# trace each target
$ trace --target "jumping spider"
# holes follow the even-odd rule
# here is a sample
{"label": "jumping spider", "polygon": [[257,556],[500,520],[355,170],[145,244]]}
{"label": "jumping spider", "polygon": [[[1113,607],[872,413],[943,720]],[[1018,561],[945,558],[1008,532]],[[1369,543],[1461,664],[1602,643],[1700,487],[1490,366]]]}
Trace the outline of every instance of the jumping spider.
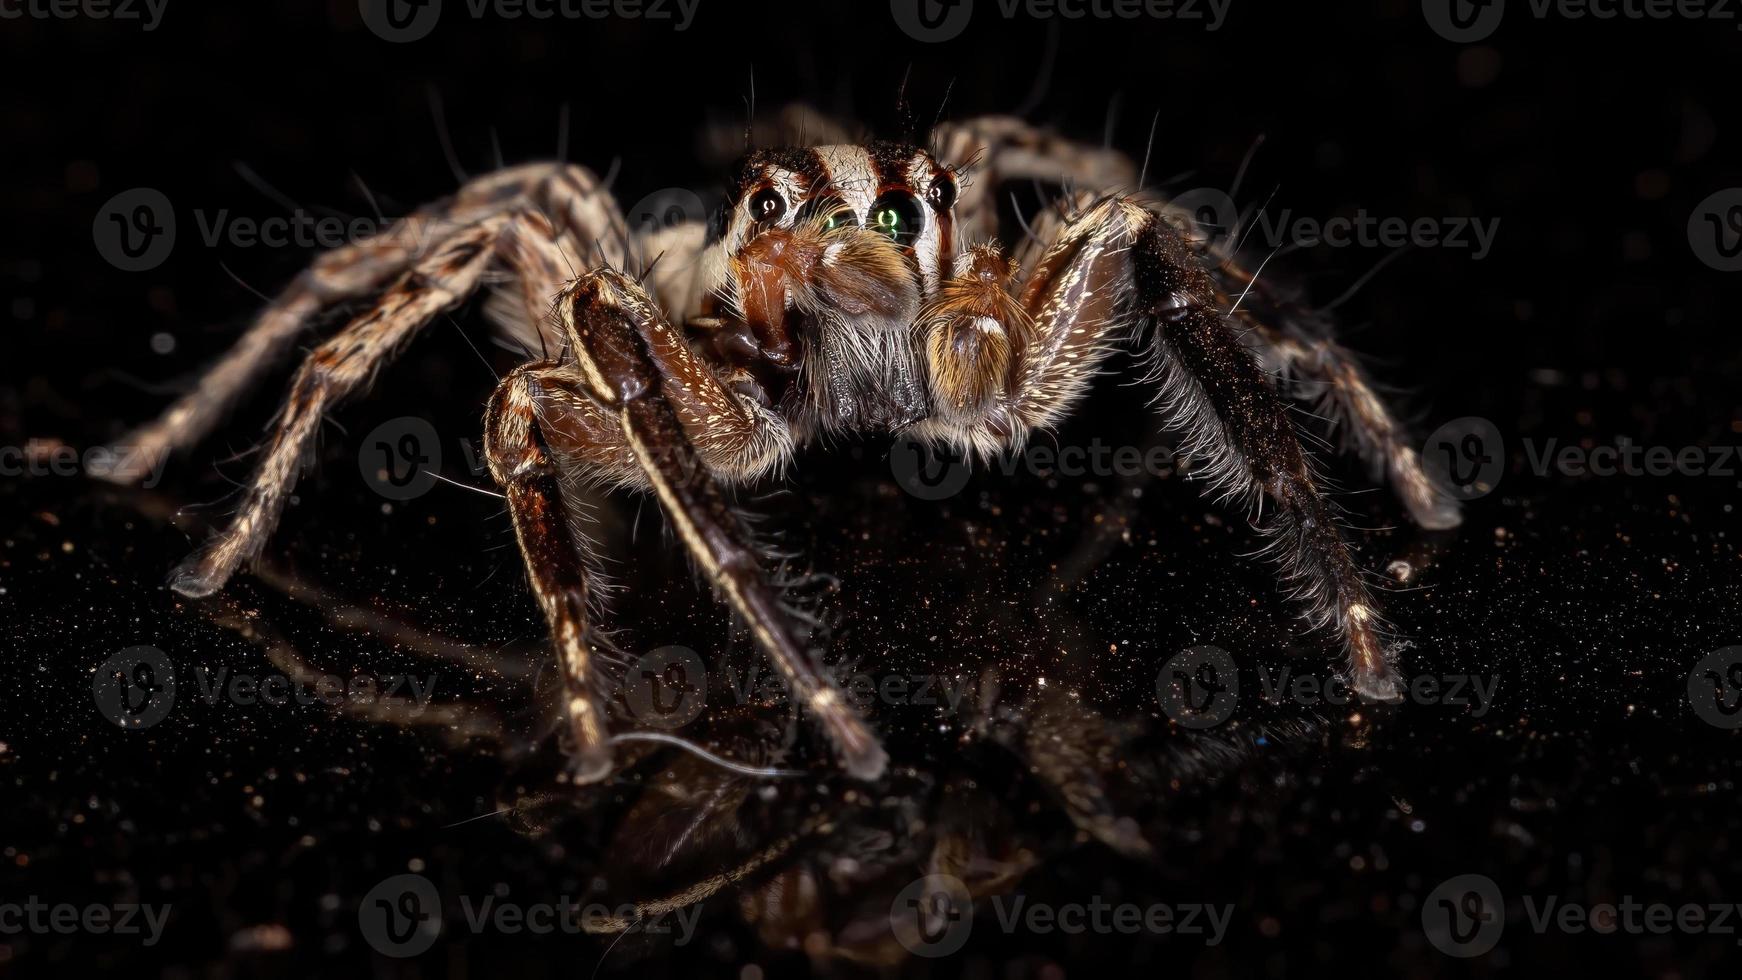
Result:
{"label": "jumping spider", "polygon": [[[190,598],[210,595],[263,550],[327,410],[360,388],[434,318],[466,301],[491,276],[512,286],[490,306],[498,329],[527,349],[555,352],[505,376],[485,408],[486,463],[505,496],[531,585],[557,648],[575,779],[597,781],[613,769],[602,696],[589,643],[592,548],[571,498],[589,480],[654,492],[679,540],[816,718],[849,775],[872,781],[886,770],[882,744],[800,641],[725,491],[781,470],[799,445],[829,434],[897,433],[989,458],[1062,421],[1120,345],[1147,335],[1157,411],[1217,491],[1249,507],[1313,624],[1333,627],[1355,689],[1367,699],[1399,700],[1398,674],[1381,640],[1379,612],[1290,420],[1287,397],[1311,398],[1344,429],[1342,444],[1387,478],[1418,525],[1436,529],[1457,524],[1457,507],[1430,485],[1403,433],[1354,361],[1324,334],[1324,319],[1248,273],[1223,246],[1200,241],[1192,216],[1140,191],[1136,169],[1124,155],[1066,141],[1009,117],[987,117],[939,126],[928,149],[892,141],[759,150],[741,160],[719,218],[634,235],[602,181],[578,165],[539,164],[492,172],[368,239],[323,255],[272,302],[237,345],[161,418],[126,438],[142,460],[195,444],[319,313],[337,304],[374,297],[374,304],[304,359],[233,522],[172,575],[172,588]],[[996,243],[1000,189],[1015,180],[1066,186],[1060,206],[1039,216],[1013,253]],[[638,276],[624,271],[644,256],[662,257]]]}

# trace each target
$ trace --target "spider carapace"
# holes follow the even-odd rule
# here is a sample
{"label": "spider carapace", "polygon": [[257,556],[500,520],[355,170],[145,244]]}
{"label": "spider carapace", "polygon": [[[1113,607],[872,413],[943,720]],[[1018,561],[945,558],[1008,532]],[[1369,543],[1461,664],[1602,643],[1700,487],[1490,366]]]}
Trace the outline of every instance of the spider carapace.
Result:
{"label": "spider carapace", "polygon": [[[1290,398],[1308,399],[1341,430],[1341,444],[1389,481],[1417,524],[1438,529],[1458,523],[1457,506],[1429,484],[1404,433],[1352,358],[1328,336],[1324,318],[1251,274],[1187,214],[1139,188],[1138,169],[1122,154],[1065,140],[1009,117],[987,117],[939,126],[928,148],[882,141],[755,151],[737,167],[726,204],[715,219],[632,233],[609,190],[585,168],[564,164],[527,165],[483,176],[368,239],[324,254],[272,302],[232,351],[158,420],[128,437],[133,458],[156,458],[205,436],[256,377],[327,307],[366,299],[371,305],[306,357],[267,439],[258,469],[230,525],[173,574],[172,587],[189,597],[211,594],[264,548],[327,410],[360,388],[421,329],[489,282],[504,286],[490,303],[495,328],[541,356],[505,375],[484,409],[486,461],[507,502],[532,590],[547,620],[561,673],[574,778],[595,781],[613,769],[601,681],[588,636],[598,569],[575,499],[577,486],[597,482],[654,493],[681,543],[791,685],[853,776],[875,780],[888,763],[880,741],[807,649],[725,491],[780,472],[799,445],[827,433],[896,432],[983,458],[1016,448],[1072,411],[1120,347],[1143,343],[1157,412],[1214,491],[1247,507],[1310,622],[1335,633],[1355,689],[1368,699],[1397,700],[1402,692],[1366,579],[1346,543],[1287,410]],[[998,244],[999,189],[1020,180],[1065,188],[1058,201]]]}

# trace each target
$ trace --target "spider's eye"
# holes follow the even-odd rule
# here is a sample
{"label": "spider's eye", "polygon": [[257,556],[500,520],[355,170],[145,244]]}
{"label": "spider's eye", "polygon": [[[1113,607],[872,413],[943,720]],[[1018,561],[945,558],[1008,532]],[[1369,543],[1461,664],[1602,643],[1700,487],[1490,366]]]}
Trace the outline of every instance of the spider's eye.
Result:
{"label": "spider's eye", "polygon": [[838,198],[832,197],[822,197],[809,200],[800,207],[795,218],[795,224],[803,225],[822,215],[824,227],[830,231],[849,225],[857,226],[857,215]]}
{"label": "spider's eye", "polygon": [[956,201],[958,188],[953,176],[946,173],[938,176],[932,183],[927,193],[927,198],[934,209],[940,212],[948,211]]}
{"label": "spider's eye", "polygon": [[912,194],[905,191],[891,191],[878,198],[871,208],[869,214],[869,229],[883,234],[900,244],[910,244],[923,228],[923,216],[919,202]]}
{"label": "spider's eye", "polygon": [[786,202],[778,192],[771,188],[764,188],[756,193],[749,201],[749,214],[752,220],[758,222],[769,223],[779,220],[786,212]]}

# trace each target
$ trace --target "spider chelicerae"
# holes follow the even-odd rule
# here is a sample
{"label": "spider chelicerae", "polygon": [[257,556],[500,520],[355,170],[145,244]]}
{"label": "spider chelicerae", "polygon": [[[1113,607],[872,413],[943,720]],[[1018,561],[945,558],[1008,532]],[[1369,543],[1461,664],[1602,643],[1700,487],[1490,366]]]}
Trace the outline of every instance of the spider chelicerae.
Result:
{"label": "spider chelicerae", "polygon": [[[560,670],[574,779],[594,782],[613,770],[602,688],[591,645],[599,579],[576,488],[601,482],[654,493],[683,546],[816,719],[849,775],[870,780],[883,774],[888,758],[877,737],[807,649],[727,491],[779,473],[799,445],[829,434],[898,433],[983,458],[1016,448],[1072,411],[1117,349],[1138,338],[1147,344],[1155,408],[1212,489],[1247,507],[1311,624],[1333,630],[1354,689],[1368,700],[1397,701],[1402,693],[1378,609],[1289,415],[1290,399],[1307,399],[1339,429],[1340,443],[1388,481],[1418,525],[1443,529],[1459,522],[1457,506],[1427,479],[1406,435],[1353,359],[1329,337],[1326,318],[1246,269],[1187,212],[1141,190],[1141,173],[1124,154],[1068,141],[1009,116],[939,124],[928,145],[876,141],[754,150],[739,163],[717,220],[632,232],[607,186],[575,164],[520,165],[468,181],[452,198],[422,208],[373,237],[322,255],[266,308],[236,346],[160,418],[125,438],[139,460],[195,444],[322,311],[372,297],[372,305],[305,357],[267,439],[258,468],[230,525],[173,573],[172,588],[189,597],[209,596],[264,549],[327,411],[362,387],[422,329],[489,282],[505,286],[489,307],[497,330],[527,349],[547,352],[504,376],[485,408],[485,461],[505,497],[532,590],[548,622]],[[1027,221],[1015,250],[997,244],[1000,192],[1014,180],[1064,186],[1058,205]]]}

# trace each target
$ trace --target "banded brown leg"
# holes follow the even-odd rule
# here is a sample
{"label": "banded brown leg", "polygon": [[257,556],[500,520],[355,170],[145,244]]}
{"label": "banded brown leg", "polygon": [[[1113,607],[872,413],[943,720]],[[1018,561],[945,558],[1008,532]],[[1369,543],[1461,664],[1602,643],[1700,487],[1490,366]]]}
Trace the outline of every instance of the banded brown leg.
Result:
{"label": "banded brown leg", "polygon": [[[873,732],[797,641],[745,531],[725,496],[720,479],[746,478],[784,459],[788,437],[746,401],[727,393],[693,356],[636,282],[616,271],[600,270],[582,277],[559,298],[555,317],[569,340],[569,360],[524,367],[507,378],[492,405],[486,442],[493,474],[505,488],[532,582],[558,643],[570,695],[572,735],[581,753],[580,778],[600,778],[609,764],[586,638],[586,562],[563,505],[562,480],[605,479],[653,490],[681,542],[714,587],[749,628],[758,648],[774,663],[834,745],[845,770],[857,778],[876,779],[888,760]],[[702,412],[720,398],[732,400],[729,424]]]}

